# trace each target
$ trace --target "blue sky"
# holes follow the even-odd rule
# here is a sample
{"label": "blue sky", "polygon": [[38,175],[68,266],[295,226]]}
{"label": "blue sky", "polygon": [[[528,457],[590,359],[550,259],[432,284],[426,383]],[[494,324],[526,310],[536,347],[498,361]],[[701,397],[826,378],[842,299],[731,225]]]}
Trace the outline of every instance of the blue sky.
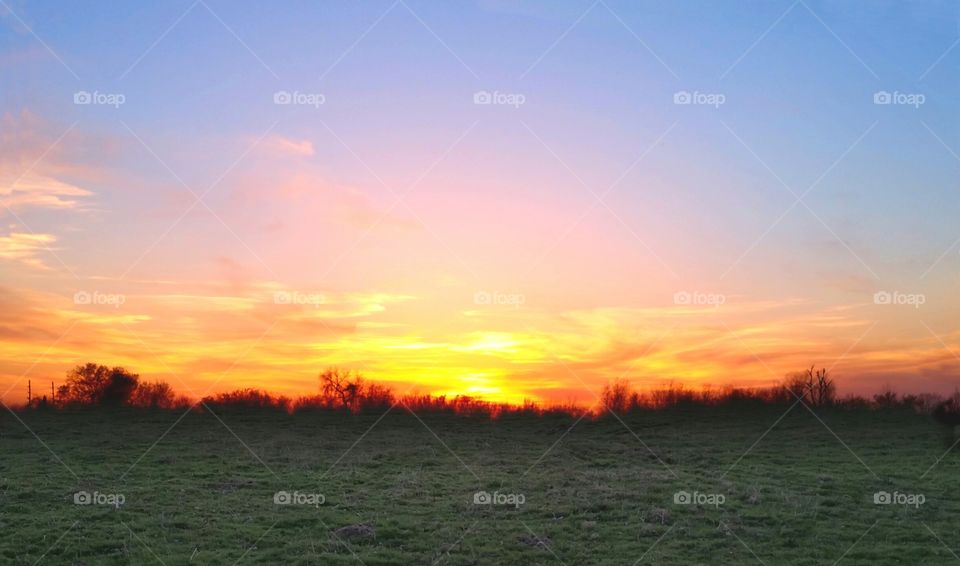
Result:
{"label": "blue sky", "polygon": [[[522,289],[529,298],[529,317],[469,331],[513,335],[528,351],[551,339],[547,329],[573,319],[569,333],[607,331],[584,368],[597,383],[618,372],[619,348],[637,337],[635,309],[663,308],[679,290],[720,293],[738,305],[729,321],[697,320],[697,337],[706,329],[788,328],[795,314],[756,311],[803,304],[808,314],[846,312],[835,328],[804,329],[799,352],[786,352],[786,338],[766,344],[776,374],[817,351],[839,361],[868,327],[867,348],[847,372],[864,384],[906,374],[935,376],[927,388],[949,388],[954,382],[951,318],[960,305],[956,295],[960,200],[960,6],[954,2],[511,2],[173,2],[133,4],[6,1],[0,8],[0,112],[4,117],[5,176],[11,181],[26,172],[88,193],[53,206],[38,197],[8,203],[3,266],[12,295],[71,295],[82,281],[107,281],[129,295],[156,298],[164,292],[132,286],[132,280],[186,287],[170,294],[240,294],[269,285],[394,297],[418,306],[395,314],[411,343],[427,344],[424,334],[467,333],[463,300],[478,289]],[[529,376],[547,371],[507,357],[451,364],[448,377],[519,373],[531,382],[524,392],[541,397],[551,386]],[[673,358],[652,362],[640,378],[706,373],[674,348]],[[330,345],[315,337],[312,364],[370,353],[339,336]],[[871,299],[876,292],[923,293],[927,311],[883,309]],[[318,107],[274,104],[277,91],[324,97]],[[476,105],[477,91],[523,97],[522,106]],[[73,104],[78,91],[123,96],[123,105]],[[201,316],[184,308],[170,324],[193,325]],[[158,307],[144,298],[142,316],[158,323]],[[681,93],[722,104],[676,104]],[[167,325],[153,336],[178,349]],[[877,93],[891,93],[895,104],[875,104]],[[84,350],[79,345],[59,358],[61,365]],[[69,189],[40,187],[63,200]],[[388,321],[369,320],[364,328],[384,328]]]}

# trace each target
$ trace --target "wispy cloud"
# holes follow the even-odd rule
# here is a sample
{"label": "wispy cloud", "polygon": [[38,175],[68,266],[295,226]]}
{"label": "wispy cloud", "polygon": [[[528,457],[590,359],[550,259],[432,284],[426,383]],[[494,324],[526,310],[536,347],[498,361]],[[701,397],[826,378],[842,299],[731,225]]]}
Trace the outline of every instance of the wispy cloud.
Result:
{"label": "wispy cloud", "polygon": [[36,268],[45,269],[49,268],[40,257],[47,249],[56,242],[56,237],[50,234],[37,234],[13,232],[8,235],[0,237],[0,259],[18,262]]}
{"label": "wispy cloud", "polygon": [[312,141],[304,139],[296,139],[278,135],[270,135],[260,143],[265,151],[296,156],[312,156],[315,152],[314,146]]}

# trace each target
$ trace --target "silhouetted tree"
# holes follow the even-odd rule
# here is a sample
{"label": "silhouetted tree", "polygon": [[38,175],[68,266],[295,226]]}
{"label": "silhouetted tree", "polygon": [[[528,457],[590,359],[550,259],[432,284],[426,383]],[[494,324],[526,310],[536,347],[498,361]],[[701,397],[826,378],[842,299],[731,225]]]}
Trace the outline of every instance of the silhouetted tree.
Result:
{"label": "silhouetted tree", "polygon": [[803,372],[797,373],[788,377],[784,387],[790,391],[794,397],[802,400],[812,405],[828,405],[834,403],[836,396],[836,386],[826,369],[816,370],[815,365]]}
{"label": "silhouetted tree", "polygon": [[321,396],[330,406],[355,411],[359,408],[359,402],[364,392],[366,383],[360,373],[353,373],[335,368],[328,368],[319,375]]}
{"label": "silhouetted tree", "polygon": [[170,385],[165,382],[158,381],[153,383],[147,382],[140,382],[130,399],[131,405],[136,407],[158,409],[156,408],[167,409],[177,406],[177,401],[175,393]]}
{"label": "silhouetted tree", "polygon": [[221,393],[203,398],[199,404],[209,408],[242,409],[250,410],[255,409],[275,409],[289,412],[291,405],[290,399],[282,396],[274,396],[267,392],[257,389],[250,388]]}
{"label": "silhouetted tree", "polygon": [[602,388],[601,395],[601,402],[606,410],[612,411],[616,413],[626,413],[630,408],[630,401],[632,394],[629,382],[623,378],[619,378],[611,381]]}
{"label": "silhouetted tree", "polygon": [[892,408],[898,405],[898,395],[888,384],[883,391],[873,395],[874,402],[878,407],[887,408]]}
{"label": "silhouetted tree", "polygon": [[956,426],[960,425],[960,400],[956,394],[948,399],[936,405],[932,413],[933,419],[940,424],[951,429]]}
{"label": "silhouetted tree", "polygon": [[58,397],[64,404],[74,404],[116,406],[128,404],[139,383],[139,376],[129,372],[121,367],[109,367],[92,363],[77,366],[68,372],[66,378],[66,384],[59,388]]}

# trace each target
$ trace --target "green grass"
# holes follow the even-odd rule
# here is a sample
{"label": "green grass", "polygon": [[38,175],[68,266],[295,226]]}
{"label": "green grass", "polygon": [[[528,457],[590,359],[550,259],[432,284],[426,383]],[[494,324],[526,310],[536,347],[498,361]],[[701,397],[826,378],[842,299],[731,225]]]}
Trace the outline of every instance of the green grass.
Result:
{"label": "green grass", "polygon": [[[27,426],[5,411],[0,423],[0,564],[334,564],[635,564],[835,564],[951,564],[960,545],[960,448],[924,475],[950,445],[928,417],[905,411],[817,410],[822,422],[798,405],[773,427],[787,407],[767,407],[743,410],[732,407],[648,412],[615,419],[573,421],[573,417],[513,417],[491,422],[436,415],[415,418],[397,408],[373,427],[379,416],[240,414],[187,414],[159,412],[18,413]],[[924,505],[874,505],[873,494],[879,490],[925,495]],[[74,504],[74,494],[80,490],[125,496],[122,507]],[[522,506],[475,505],[472,498],[478,490],[525,496]],[[326,502],[319,506],[274,504],[275,492],[323,493]],[[677,490],[725,496],[720,506],[674,504]],[[338,539],[331,531],[353,523],[373,526],[375,537]],[[550,542],[538,547],[534,535]]]}

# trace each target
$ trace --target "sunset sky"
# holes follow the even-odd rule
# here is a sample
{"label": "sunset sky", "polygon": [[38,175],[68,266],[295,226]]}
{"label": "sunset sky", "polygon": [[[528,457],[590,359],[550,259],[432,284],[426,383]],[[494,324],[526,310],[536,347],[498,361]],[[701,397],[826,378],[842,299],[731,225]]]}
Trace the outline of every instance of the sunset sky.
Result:
{"label": "sunset sky", "polygon": [[707,2],[465,0],[453,2],[233,2],[210,0],[139,3],[0,0],[0,399],[23,402],[29,379],[40,394],[78,362],[122,365],[192,396],[252,386],[290,395],[315,393],[318,373],[328,365],[354,369],[403,391],[476,395],[495,400],[592,401],[604,383],[623,376],[639,389],[663,384],[767,386],[812,364],[830,368],[843,393],[953,391],[960,383],[960,8],[956,2],[763,2],[734,7]]}

